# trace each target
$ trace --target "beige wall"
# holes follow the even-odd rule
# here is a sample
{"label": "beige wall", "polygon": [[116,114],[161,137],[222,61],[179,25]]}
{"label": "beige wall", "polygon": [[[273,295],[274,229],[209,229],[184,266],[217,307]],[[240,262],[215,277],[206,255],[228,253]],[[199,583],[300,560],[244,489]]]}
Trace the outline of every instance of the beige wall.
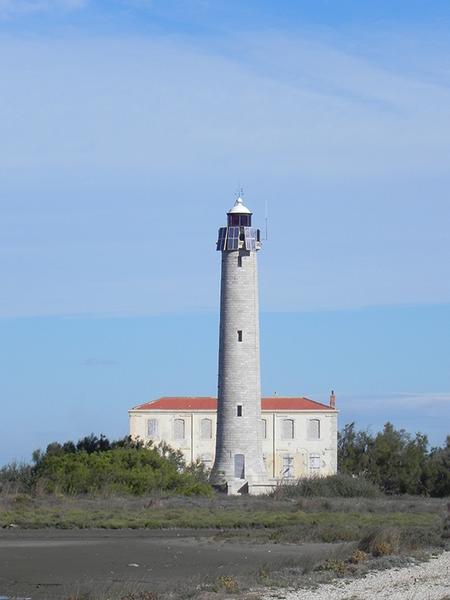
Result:
{"label": "beige wall", "polygon": [[[313,475],[326,475],[335,473],[337,469],[337,411],[262,411],[262,417],[265,422],[266,435],[263,439],[263,452],[268,476],[275,479]],[[211,468],[214,460],[216,427],[216,411],[200,411],[184,412],[149,410],[130,410],[129,414],[130,426],[130,434],[132,438],[147,441],[151,439],[148,433],[148,423],[150,419],[156,419],[158,430],[153,439],[156,444],[163,440],[171,446],[182,451],[188,463],[200,458]],[[320,435],[317,440],[312,435],[314,427],[308,422],[312,420],[319,422]],[[202,423],[204,419],[211,420],[211,437],[205,438],[207,427],[203,427],[202,438]],[[184,439],[176,439],[176,432],[181,433],[180,421],[184,422]]]}
{"label": "beige wall", "polygon": [[[291,476],[298,477],[317,474],[326,475],[335,473],[337,469],[337,412],[325,411],[304,411],[290,412],[286,411],[272,412],[264,411],[261,416],[266,422],[266,429],[267,435],[263,442],[263,454],[265,458],[266,468],[270,477],[279,479]],[[319,424],[319,437],[311,436],[310,425],[311,420]],[[289,423],[290,427],[285,427],[285,421]],[[293,475],[291,466],[293,462]],[[289,437],[292,432],[293,437]]]}

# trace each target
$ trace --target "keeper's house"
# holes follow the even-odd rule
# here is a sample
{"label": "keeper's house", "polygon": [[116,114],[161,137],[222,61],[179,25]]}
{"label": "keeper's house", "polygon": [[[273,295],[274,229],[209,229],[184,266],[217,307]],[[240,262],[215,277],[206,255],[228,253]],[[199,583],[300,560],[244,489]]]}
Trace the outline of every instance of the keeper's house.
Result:
{"label": "keeper's house", "polygon": [[[335,396],[332,392],[329,406],[303,397],[262,397],[261,411],[260,434],[262,439],[263,457],[269,479],[292,479],[304,476],[334,474],[337,470],[337,411],[335,407]],[[217,399],[212,397],[164,397],[135,407],[129,411],[130,432],[131,438],[146,441],[152,440],[156,443],[164,441],[172,447],[182,451],[188,463],[200,459],[209,467],[213,466],[216,441],[216,425]]]}

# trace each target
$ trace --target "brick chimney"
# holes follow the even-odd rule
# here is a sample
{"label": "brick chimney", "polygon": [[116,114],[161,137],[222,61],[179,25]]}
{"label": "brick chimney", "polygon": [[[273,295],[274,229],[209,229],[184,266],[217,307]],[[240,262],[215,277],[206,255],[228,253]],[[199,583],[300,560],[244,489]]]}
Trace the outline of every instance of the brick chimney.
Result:
{"label": "brick chimney", "polygon": [[329,404],[330,402],[330,407],[333,409],[335,409],[336,403],[336,397],[333,389],[331,392],[330,399]]}

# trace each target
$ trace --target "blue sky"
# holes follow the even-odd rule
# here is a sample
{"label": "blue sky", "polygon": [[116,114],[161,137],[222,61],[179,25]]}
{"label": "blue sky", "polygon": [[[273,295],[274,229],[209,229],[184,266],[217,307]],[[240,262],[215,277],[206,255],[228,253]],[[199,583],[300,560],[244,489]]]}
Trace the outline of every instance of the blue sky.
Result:
{"label": "blue sky", "polygon": [[447,2],[379,2],[167,1],[0,0],[0,271],[3,291],[0,295],[0,393],[7,430],[0,437],[0,461],[28,458],[32,450],[55,439],[77,438],[91,431],[116,436],[127,433],[127,408],[162,394],[215,394],[219,263],[214,249],[215,233],[241,184],[247,201],[261,224],[268,204],[269,238],[260,254],[263,390],[325,400],[334,386],[341,409],[341,424],[355,420],[360,427],[377,429],[389,418],[396,426],[427,433],[434,444],[441,444],[450,430],[450,80],[450,7]]}

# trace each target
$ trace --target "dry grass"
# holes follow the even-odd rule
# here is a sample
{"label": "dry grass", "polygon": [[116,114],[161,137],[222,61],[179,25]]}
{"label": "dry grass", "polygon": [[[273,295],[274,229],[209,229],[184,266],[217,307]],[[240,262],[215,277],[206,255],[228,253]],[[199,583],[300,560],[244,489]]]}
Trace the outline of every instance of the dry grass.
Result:
{"label": "dry grass", "polygon": [[51,527],[67,529],[74,528],[182,528],[232,530],[239,530],[243,535],[278,542],[322,541],[326,542],[359,541],[383,527],[394,528],[399,531],[399,542],[393,546],[394,553],[398,545],[412,549],[439,544],[444,533],[447,511],[446,500],[417,498],[325,498],[278,499],[267,497],[237,497],[217,496],[211,499],[158,496],[133,498],[127,497],[67,497],[47,496],[33,497],[22,495],[0,496],[0,526],[5,527],[14,524],[24,528],[40,528]]}
{"label": "dry grass", "polygon": [[362,539],[359,544],[359,550],[368,553],[375,557],[379,557],[387,555],[397,554],[400,550],[401,530],[397,527],[382,527],[371,532]]}
{"label": "dry grass", "polygon": [[296,543],[308,541],[336,542],[343,541],[359,541],[374,530],[384,527],[394,528],[400,532],[401,545],[406,546],[414,542],[417,546],[438,545],[445,521],[445,503],[441,501],[394,499],[365,500],[321,499],[315,498],[295,500],[264,498],[239,498],[217,497],[213,499],[193,499],[170,497],[130,498],[84,498],[44,496],[35,498],[22,495],[1,498],[0,526],[7,527],[11,524],[24,528],[40,528],[51,527],[65,529],[105,528],[109,529],[132,528],[168,528],[238,530],[246,536],[264,541]]}

